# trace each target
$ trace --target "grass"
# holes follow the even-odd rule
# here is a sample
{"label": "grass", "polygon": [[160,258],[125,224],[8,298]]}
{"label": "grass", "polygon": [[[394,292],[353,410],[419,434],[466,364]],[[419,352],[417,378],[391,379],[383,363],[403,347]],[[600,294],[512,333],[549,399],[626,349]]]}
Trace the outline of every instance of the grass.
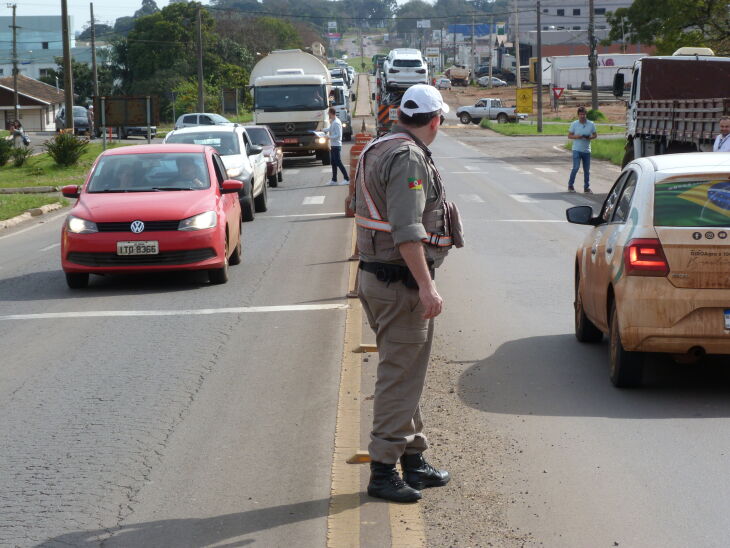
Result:
{"label": "grass", "polygon": [[[524,135],[540,135],[537,131],[537,124],[530,122],[511,123],[501,124],[483,118],[481,122],[481,127],[490,129],[501,134],[509,136]],[[570,125],[569,123],[547,124],[543,125],[543,130],[542,135],[567,135]],[[614,125],[602,125],[597,127],[597,134],[623,133],[626,129],[622,126]]]}
{"label": "grass", "polygon": [[241,111],[240,115],[227,115],[226,117],[232,122],[243,124],[248,124],[252,122],[253,118],[253,113],[250,111]]}
{"label": "grass", "polygon": [[[598,139],[591,142],[591,156],[594,158],[609,160],[613,164],[620,166],[625,152],[625,148],[626,140],[623,138],[611,138],[607,139]],[[569,141],[564,145],[567,150],[572,150],[572,142]]]}
{"label": "grass", "polygon": [[[63,167],[56,165],[46,153],[31,157],[23,167],[16,168],[10,163],[0,168],[0,188],[9,188],[43,186],[61,186],[75,184],[82,184],[93,162],[102,151],[102,143],[91,143],[75,166]],[[123,146],[118,143],[108,143],[108,148]]]}
{"label": "grass", "polygon": [[[372,73],[373,65],[371,57],[350,57],[345,61],[350,65],[359,73],[360,72]],[[362,62],[366,63],[365,64],[365,68],[363,68]]]}
{"label": "grass", "polygon": [[21,214],[30,209],[53,203],[60,202],[64,205],[68,204],[67,200],[52,196],[40,194],[0,194],[0,220],[5,220]]}

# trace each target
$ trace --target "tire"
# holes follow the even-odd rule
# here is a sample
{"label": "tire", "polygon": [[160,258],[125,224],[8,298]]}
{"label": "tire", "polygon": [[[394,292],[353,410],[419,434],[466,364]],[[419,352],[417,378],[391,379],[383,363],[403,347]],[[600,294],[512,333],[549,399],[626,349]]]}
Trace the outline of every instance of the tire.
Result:
{"label": "tire", "polygon": [[279,182],[283,182],[283,167],[277,174],[277,181]]}
{"label": "tire", "polygon": [[260,195],[254,198],[254,204],[255,212],[263,212],[267,211],[267,185],[263,183],[262,187],[262,191]]}
{"label": "tire", "polygon": [[67,272],[65,275],[67,284],[69,288],[74,289],[82,289],[88,287],[89,277],[89,273]]}
{"label": "tire", "polygon": [[228,265],[239,265],[242,261],[242,247],[241,238],[239,234],[239,240],[237,245],[230,257],[228,261]]}
{"label": "tire", "polygon": [[255,209],[253,200],[251,194],[250,187],[248,191],[240,201],[240,203],[242,214],[242,220],[245,222],[249,222],[254,221],[255,217]]}
{"label": "tire", "polygon": [[481,121],[481,118],[475,118],[471,120],[474,124],[479,125]]}
{"label": "tire", "polygon": [[640,386],[643,378],[643,354],[639,352],[631,352],[624,349],[621,341],[617,310],[614,302],[611,311],[611,317],[609,337],[610,369],[610,379],[613,385],[619,388],[627,388]]}
{"label": "tire", "polygon": [[224,266],[220,268],[210,269],[208,271],[209,282],[214,285],[225,284],[228,280],[228,268],[229,264],[228,255],[228,249],[229,243],[227,238],[226,242],[224,258]]}
{"label": "tire", "polygon": [[582,304],[582,300],[579,289],[581,280],[577,277],[575,285],[574,316],[575,335],[578,341],[588,343],[594,343],[599,342],[603,339],[603,334],[588,318],[585,313]]}
{"label": "tire", "polygon": [[323,165],[327,166],[331,164],[331,160],[330,151],[328,150],[326,151],[321,151],[323,152],[319,156],[321,160]]}
{"label": "tire", "polygon": [[273,188],[277,187],[278,183],[278,179],[276,175],[276,174],[268,176],[267,177],[268,185]]}
{"label": "tire", "polygon": [[467,113],[462,113],[459,117],[460,122],[467,125],[472,122],[471,121],[471,116]]}
{"label": "tire", "polygon": [[352,132],[351,132],[344,134],[343,140],[346,142],[351,142],[352,140]]}
{"label": "tire", "polygon": [[504,124],[508,122],[508,116],[504,113],[499,113],[497,117],[497,122],[501,124]]}

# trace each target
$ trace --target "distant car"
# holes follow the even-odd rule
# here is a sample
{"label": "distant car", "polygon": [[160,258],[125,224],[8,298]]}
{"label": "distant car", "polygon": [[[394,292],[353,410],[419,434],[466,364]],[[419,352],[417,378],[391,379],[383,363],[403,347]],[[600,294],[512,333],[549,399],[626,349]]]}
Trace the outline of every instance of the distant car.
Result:
{"label": "distant car", "polygon": [[489,74],[489,65],[479,65],[474,72],[475,76],[478,78]]}
{"label": "distant car", "polygon": [[682,357],[685,361],[696,360],[707,354],[730,354],[730,280],[727,261],[730,248],[730,216],[728,206],[730,153],[683,153],[640,158],[629,163],[623,170],[608,194],[596,217],[589,205],[567,209],[568,222],[592,226],[576,253],[574,268],[574,292],[575,334],[580,342],[600,342],[605,332],[609,339],[610,381],[619,388],[639,385],[642,381],[645,356],[649,353],[664,353]]}
{"label": "distant car", "polygon": [[174,129],[180,129],[186,127],[190,127],[206,125],[232,125],[234,124],[221,115],[214,113],[190,113],[179,116],[174,126]]}
{"label": "distant car", "polygon": [[222,160],[212,147],[191,145],[141,145],[108,149],[97,158],[82,188],[72,185],[63,187],[62,192],[65,197],[78,199],[63,224],[61,239],[61,262],[68,286],[74,289],[87,287],[90,273],[98,274],[180,270],[206,270],[211,283],[220,284],[228,281],[228,266],[241,263],[241,209],[235,195],[242,187],[242,182],[227,179]]}
{"label": "distant car", "polygon": [[283,153],[282,148],[277,145],[275,137],[267,125],[257,125],[255,126],[246,126],[244,127],[253,144],[263,147],[263,155],[265,156],[267,164],[267,178],[270,187],[277,187],[278,183],[283,181]]}
{"label": "distant car", "polygon": [[266,183],[267,161],[263,154],[263,147],[253,144],[245,129],[241,126],[201,126],[184,128],[168,133],[164,140],[164,144],[191,144],[206,145],[214,147],[221,158],[227,171],[227,178],[242,181],[243,187],[239,195],[243,220],[248,222],[254,220],[256,212],[263,212],[267,210],[267,196]]}
{"label": "distant car", "polygon": [[449,89],[449,91],[452,87],[452,84],[450,79],[443,77],[436,79],[435,86],[438,89]]}
{"label": "distant car", "polygon": [[382,73],[386,90],[397,88],[407,88],[415,84],[427,84],[430,82],[428,74],[428,68],[424,59],[420,51],[416,49],[402,48],[398,48],[390,51],[383,64],[383,68]]}
{"label": "distant car", "polygon": [[[93,130],[93,121],[90,113],[87,108],[80,106],[74,106],[73,109],[74,133],[80,135],[91,135]],[[57,133],[66,127],[65,106],[62,106],[55,117],[55,124]]]}
{"label": "distant car", "polygon": [[[498,78],[493,76],[491,79],[492,87],[500,87],[507,86],[507,82]],[[489,84],[489,76],[483,76],[477,79],[477,83],[481,86],[487,87]]]}

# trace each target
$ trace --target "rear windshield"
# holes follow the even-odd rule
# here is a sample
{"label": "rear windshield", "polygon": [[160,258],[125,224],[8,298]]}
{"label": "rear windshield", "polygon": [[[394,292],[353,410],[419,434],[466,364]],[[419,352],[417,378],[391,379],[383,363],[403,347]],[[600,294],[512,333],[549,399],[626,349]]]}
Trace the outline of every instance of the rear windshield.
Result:
{"label": "rear windshield", "polygon": [[422,67],[422,62],[417,59],[396,59],[393,64],[394,66],[401,67]]}
{"label": "rear windshield", "polygon": [[695,227],[730,227],[730,180],[700,180],[696,181],[661,183],[655,185],[654,226]]}
{"label": "rear windshield", "polygon": [[73,110],[74,116],[78,117],[82,117],[87,116],[87,110],[85,107],[75,106],[74,105]]}
{"label": "rear windshield", "polygon": [[240,154],[239,141],[236,134],[233,131],[229,132],[220,132],[200,131],[192,133],[173,133],[166,139],[166,143],[195,144],[213,146],[221,156]]}
{"label": "rear windshield", "polygon": [[272,145],[273,143],[269,133],[266,129],[262,128],[253,128],[247,127],[246,131],[250,138],[253,144],[261,146]]}
{"label": "rear windshield", "polygon": [[142,153],[104,156],[99,160],[86,190],[93,193],[118,192],[147,192],[196,190],[209,187],[210,183],[204,155],[200,153]]}

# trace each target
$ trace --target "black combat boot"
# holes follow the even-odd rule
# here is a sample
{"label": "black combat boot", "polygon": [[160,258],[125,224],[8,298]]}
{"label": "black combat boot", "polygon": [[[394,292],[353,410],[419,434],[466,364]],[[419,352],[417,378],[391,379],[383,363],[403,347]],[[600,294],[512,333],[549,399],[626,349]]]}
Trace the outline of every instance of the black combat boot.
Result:
{"label": "black combat boot", "polygon": [[449,482],[450,476],[448,472],[444,470],[437,470],[426,461],[420,452],[415,454],[401,456],[400,462],[403,470],[403,478],[407,484],[415,489],[420,490],[430,487],[444,486]]}
{"label": "black combat boot", "polygon": [[371,475],[367,491],[370,496],[381,498],[396,502],[415,502],[421,499],[421,493],[417,490],[407,485],[401,478],[396,469],[395,464],[389,464],[373,461],[370,463],[371,471]]}

